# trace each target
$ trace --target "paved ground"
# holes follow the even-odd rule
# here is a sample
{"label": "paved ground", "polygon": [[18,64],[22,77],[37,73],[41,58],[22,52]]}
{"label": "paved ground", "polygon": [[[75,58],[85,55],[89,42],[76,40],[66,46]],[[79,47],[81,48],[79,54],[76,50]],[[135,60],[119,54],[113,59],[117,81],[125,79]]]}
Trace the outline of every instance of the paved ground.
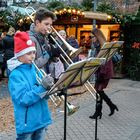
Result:
{"label": "paved ground", "polygon": [[[109,113],[109,109],[108,107],[104,102],[103,107],[103,114],[102,119],[98,120],[98,136],[99,140],[140,140],[140,82],[128,80],[126,79],[112,79],[106,91],[114,103],[117,104],[118,108],[119,108],[119,112],[116,112],[113,116],[109,117],[108,115]],[[76,99],[73,103],[79,105],[80,105],[80,109],[74,114],[67,119],[67,140],[94,140],[95,134],[95,120],[93,120],[89,119],[89,115],[93,114],[95,109],[95,101],[91,94],[87,93],[81,97]],[[47,132],[47,136],[46,140],[59,140],[63,139],[63,114],[59,113],[56,113],[55,117],[53,118],[54,122],[49,128]],[[15,138],[15,132],[14,130],[8,133],[4,132],[0,132],[0,140],[14,140]],[[0,92],[0,98],[1,98],[3,93]],[[6,91],[6,87],[2,87],[4,91],[5,89]],[[2,91],[1,88],[0,91]]]}

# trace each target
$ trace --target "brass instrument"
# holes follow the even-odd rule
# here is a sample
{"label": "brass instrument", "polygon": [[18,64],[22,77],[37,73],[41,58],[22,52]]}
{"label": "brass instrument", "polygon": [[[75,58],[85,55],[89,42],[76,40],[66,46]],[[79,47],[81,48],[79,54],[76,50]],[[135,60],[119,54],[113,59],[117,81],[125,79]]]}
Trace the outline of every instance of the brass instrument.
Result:
{"label": "brass instrument", "polygon": [[[49,33],[54,32],[55,32],[55,33],[60,39],[68,49],[69,51],[70,49],[71,53],[70,55],[72,56],[68,56],[67,54],[63,49],[56,39],[55,39],[53,35],[50,36],[52,39],[60,49],[63,53],[65,56],[65,57],[61,54],[60,53],[60,58],[61,56],[63,60],[69,65],[73,63],[72,59],[69,57],[74,56],[75,56],[79,54],[80,50],[78,50],[74,48],[62,38],[60,34],[52,27],[54,26],[51,26],[50,29]],[[83,85],[86,87],[86,88],[94,98],[95,100],[96,98],[96,97],[90,89],[91,89],[96,93],[97,93],[95,89],[89,81],[86,82],[88,83]],[[29,14],[28,9],[34,9],[32,8],[28,7],[27,6],[25,11],[29,17],[30,17],[33,22],[35,21],[33,20],[32,16],[35,12],[35,10],[33,10],[33,14]]]}
{"label": "brass instrument", "polygon": [[[36,76],[36,78],[39,84],[43,83],[40,81],[42,81],[40,77],[39,78],[39,74],[42,78],[46,76],[47,75],[44,70],[38,68],[36,64],[33,62],[32,63],[35,67],[37,71]],[[73,105],[68,102],[67,102],[66,106],[67,104],[68,116],[69,116],[76,112],[79,108],[79,106],[77,106],[77,107]],[[53,94],[49,96],[51,100],[55,105],[56,107],[60,105],[61,104],[57,104],[57,101],[60,101],[59,103],[61,103],[61,98],[63,100],[64,100],[64,96],[63,95],[61,96],[60,97],[55,94],[53,96]]]}
{"label": "brass instrument", "polygon": [[[69,65],[73,63],[73,61],[72,60],[62,48],[56,39],[51,35],[50,37],[52,38],[52,39],[61,50],[65,56],[64,58],[64,56],[60,54],[60,55],[65,62]],[[69,50],[72,48],[74,48],[70,46],[61,36],[53,27],[52,25],[51,27],[52,31],[56,33],[56,34],[64,44]],[[92,92],[90,89],[91,87],[92,91],[93,89],[96,94],[96,91],[89,81],[87,81],[87,83],[88,85],[84,84],[84,85],[86,88],[95,99],[96,99],[96,97]],[[76,54],[75,50],[72,52]],[[87,86],[89,85],[90,87]],[[73,55],[72,53],[71,55]],[[68,62],[67,60],[68,58]]]}
{"label": "brass instrument", "polygon": [[[70,52],[69,56],[71,57],[69,58],[73,58],[79,55],[82,51],[82,49],[81,48],[77,49],[73,47],[63,38],[61,36],[55,29],[52,25],[51,27],[52,31],[53,32],[58,36],[56,37],[60,37],[59,38]],[[57,40],[54,38],[52,38],[53,36],[50,37],[54,40],[54,39]],[[59,48],[61,49],[63,47]],[[61,50],[61,51],[65,51],[63,50]],[[56,42],[55,41],[55,43],[56,43]],[[63,53],[64,53],[65,52],[63,52]],[[67,53],[67,55],[68,55],[68,54]]]}

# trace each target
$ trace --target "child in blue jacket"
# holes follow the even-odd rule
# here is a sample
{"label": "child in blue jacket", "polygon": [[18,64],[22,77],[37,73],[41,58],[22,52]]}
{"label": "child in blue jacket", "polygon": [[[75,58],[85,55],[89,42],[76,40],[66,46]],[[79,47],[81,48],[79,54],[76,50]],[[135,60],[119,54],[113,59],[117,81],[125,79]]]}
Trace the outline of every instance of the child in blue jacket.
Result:
{"label": "child in blue jacket", "polygon": [[[39,84],[36,78],[36,69],[34,65],[32,63],[34,60],[36,51],[34,42],[31,41],[29,36],[28,33],[24,32],[17,32],[14,37],[14,57],[7,61],[8,67],[10,71],[10,73],[8,85],[9,91],[12,98],[12,101],[14,108],[15,125],[16,129],[17,136],[16,140],[45,140],[45,131],[48,126],[52,123],[50,112],[48,106],[47,99],[43,98],[46,94],[47,89],[46,88],[43,84]],[[48,85],[46,86],[52,86],[49,81],[52,81],[52,78],[48,76],[46,80],[48,80]]]}

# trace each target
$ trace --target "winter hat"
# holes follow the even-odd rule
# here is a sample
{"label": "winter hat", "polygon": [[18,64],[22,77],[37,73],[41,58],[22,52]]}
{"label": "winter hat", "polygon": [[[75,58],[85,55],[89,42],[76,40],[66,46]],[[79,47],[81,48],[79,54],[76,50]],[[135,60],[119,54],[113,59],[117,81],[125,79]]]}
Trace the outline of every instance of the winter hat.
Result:
{"label": "winter hat", "polygon": [[18,57],[23,55],[31,51],[36,51],[35,44],[30,38],[28,33],[26,32],[20,32],[20,31],[16,33],[14,37],[14,51],[15,57]]}

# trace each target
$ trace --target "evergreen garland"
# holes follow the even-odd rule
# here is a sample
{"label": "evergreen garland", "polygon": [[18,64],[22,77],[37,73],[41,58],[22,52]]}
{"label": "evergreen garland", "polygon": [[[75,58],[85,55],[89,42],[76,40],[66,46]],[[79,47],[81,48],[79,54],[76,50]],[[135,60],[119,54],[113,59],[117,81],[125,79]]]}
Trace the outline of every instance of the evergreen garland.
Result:
{"label": "evergreen garland", "polygon": [[15,12],[8,10],[8,8],[4,11],[0,12],[1,21],[3,22],[4,26],[10,27],[11,26],[17,29],[18,27],[18,23],[21,18],[24,18],[23,14],[22,16],[18,11]]}

